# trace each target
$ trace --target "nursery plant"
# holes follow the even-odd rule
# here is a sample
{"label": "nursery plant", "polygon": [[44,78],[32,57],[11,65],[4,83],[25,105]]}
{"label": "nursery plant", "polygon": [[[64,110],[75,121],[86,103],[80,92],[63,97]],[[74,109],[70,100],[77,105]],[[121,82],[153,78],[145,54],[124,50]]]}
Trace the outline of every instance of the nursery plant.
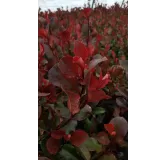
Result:
{"label": "nursery plant", "polygon": [[73,8],[71,11],[59,9],[55,12],[49,10],[44,12],[39,10],[38,15],[38,89],[38,154],[39,160],[127,160],[127,144],[128,140],[127,136],[128,130],[128,83],[127,79],[128,41],[127,33],[128,27],[128,5],[121,6],[117,4],[110,7],[99,5],[93,9],[89,8]]}

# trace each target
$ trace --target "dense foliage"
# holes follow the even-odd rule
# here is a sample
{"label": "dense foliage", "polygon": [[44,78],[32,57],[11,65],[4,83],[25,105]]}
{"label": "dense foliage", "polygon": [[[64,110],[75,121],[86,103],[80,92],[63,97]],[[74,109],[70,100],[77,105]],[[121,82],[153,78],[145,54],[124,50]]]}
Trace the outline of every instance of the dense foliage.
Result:
{"label": "dense foliage", "polygon": [[39,11],[38,16],[38,39],[39,43],[38,58],[38,113],[39,151],[39,159],[63,160],[122,160],[127,158],[127,154],[128,110],[128,92],[127,69],[126,64],[128,57],[128,6],[120,6],[116,4],[108,8],[104,6],[98,6],[94,9],[88,8],[75,8],[70,11],[59,10],[55,12],[48,11],[44,12]]}

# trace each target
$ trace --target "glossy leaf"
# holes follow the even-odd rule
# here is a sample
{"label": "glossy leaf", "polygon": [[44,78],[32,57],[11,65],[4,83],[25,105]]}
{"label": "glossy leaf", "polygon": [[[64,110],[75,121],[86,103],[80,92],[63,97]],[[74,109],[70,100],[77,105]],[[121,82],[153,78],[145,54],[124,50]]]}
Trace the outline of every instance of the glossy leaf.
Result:
{"label": "glossy leaf", "polygon": [[96,107],[95,109],[94,107],[93,114],[97,115],[106,113],[105,112],[105,109],[100,107]]}

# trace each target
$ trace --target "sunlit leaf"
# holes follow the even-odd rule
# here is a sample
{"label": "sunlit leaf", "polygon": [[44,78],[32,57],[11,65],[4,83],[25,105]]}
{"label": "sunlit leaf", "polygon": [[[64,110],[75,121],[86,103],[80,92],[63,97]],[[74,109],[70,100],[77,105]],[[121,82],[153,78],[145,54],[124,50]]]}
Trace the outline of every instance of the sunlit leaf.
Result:
{"label": "sunlit leaf", "polygon": [[105,109],[101,107],[95,107],[93,111],[93,114],[97,115],[102,114],[106,113],[105,112]]}
{"label": "sunlit leaf", "polygon": [[97,141],[95,138],[91,137],[89,138],[84,142],[84,146],[90,151],[94,151],[99,152],[101,151],[102,147]]}

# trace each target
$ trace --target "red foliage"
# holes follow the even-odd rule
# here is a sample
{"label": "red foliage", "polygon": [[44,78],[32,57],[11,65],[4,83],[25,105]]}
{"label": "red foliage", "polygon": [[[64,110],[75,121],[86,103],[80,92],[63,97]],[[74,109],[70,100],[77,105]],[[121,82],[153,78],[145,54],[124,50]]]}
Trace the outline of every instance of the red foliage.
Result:
{"label": "red foliage", "polygon": [[104,124],[105,129],[107,130],[110,135],[112,135],[112,134],[115,130],[114,125],[110,123],[108,124]]}
{"label": "red foliage", "polygon": [[60,141],[52,138],[51,136],[47,141],[46,144],[47,149],[50,154],[56,154],[58,151],[60,147]]}
{"label": "red foliage", "polygon": [[60,139],[64,137],[66,133],[65,132],[64,130],[55,130],[51,132],[51,137],[55,139]]}
{"label": "red foliage", "polygon": [[70,141],[72,144],[73,145],[78,147],[83,143],[86,141],[89,136],[88,135],[85,131],[81,130],[76,130],[76,131],[72,133],[70,140]]}
{"label": "red foliage", "polygon": [[[51,136],[46,143],[46,147],[49,153],[54,155],[63,147],[62,142],[70,141],[73,146],[79,147],[87,140],[90,135],[91,138],[89,143],[94,143],[90,149],[98,151],[102,148],[100,145],[110,145],[109,135],[104,131],[99,130],[98,125],[98,118],[99,114],[106,115],[106,110],[97,106],[100,109],[95,111],[96,115],[92,115],[97,103],[103,100],[112,98],[117,91],[120,92],[117,88],[125,88],[124,75],[124,69],[120,66],[121,60],[127,60],[128,53],[127,42],[128,38],[127,33],[128,20],[127,19],[128,11],[127,7],[122,7],[115,5],[108,8],[99,6],[94,9],[88,8],[83,9],[79,8],[72,9],[70,12],[59,9],[58,11],[54,12],[49,11],[45,12],[39,12],[38,23],[39,21],[38,34],[39,45],[38,54],[38,78],[39,120],[40,142],[46,137]],[[112,136],[121,133],[121,135],[125,136],[127,131],[126,126],[122,127],[120,121],[114,121],[118,129],[116,131],[113,124],[105,124],[104,127],[107,132]],[[83,124],[85,131],[81,129],[80,120],[84,123],[84,119],[87,125]],[[92,112],[87,111],[86,105],[90,106]],[[92,136],[99,142],[93,140]],[[124,90],[120,93],[124,95]]]}

